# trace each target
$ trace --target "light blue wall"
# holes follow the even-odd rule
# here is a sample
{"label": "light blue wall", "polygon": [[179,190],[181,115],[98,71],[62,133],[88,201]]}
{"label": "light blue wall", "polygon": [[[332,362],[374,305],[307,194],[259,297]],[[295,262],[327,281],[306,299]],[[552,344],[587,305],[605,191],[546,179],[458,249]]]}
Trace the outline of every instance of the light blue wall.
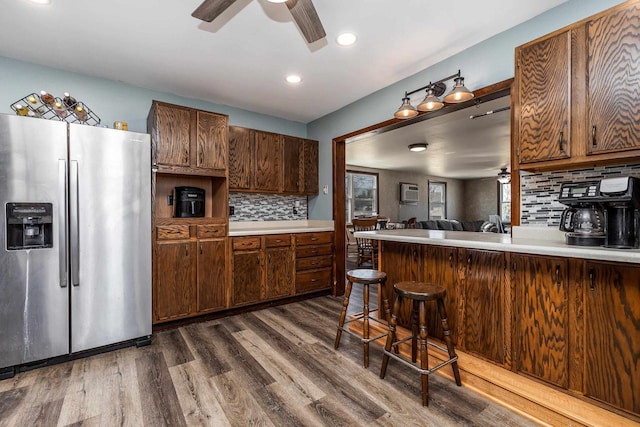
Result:
{"label": "light blue wall", "polygon": [[309,202],[309,217],[313,219],[332,219],[332,139],[392,118],[394,112],[400,105],[404,92],[423,86],[428,83],[461,70],[468,88],[476,89],[514,77],[514,51],[515,47],[599,12],[622,2],[618,0],[571,0],[566,3],[513,28],[495,36],[436,64],[416,74],[367,96],[335,112],[314,121],[308,124],[308,137],[320,141],[320,163],[319,178],[320,186],[329,185],[328,195],[321,194]]}
{"label": "light blue wall", "polygon": [[146,133],[146,119],[153,99],[229,115],[230,124],[295,136],[306,137],[306,124],[282,119],[226,106],[141,88],[123,83],[45,67],[0,56],[0,113],[15,114],[9,105],[30,93],[45,90],[59,97],[67,91],[85,104],[100,117],[101,123],[111,127],[116,120],[128,122],[129,130]]}

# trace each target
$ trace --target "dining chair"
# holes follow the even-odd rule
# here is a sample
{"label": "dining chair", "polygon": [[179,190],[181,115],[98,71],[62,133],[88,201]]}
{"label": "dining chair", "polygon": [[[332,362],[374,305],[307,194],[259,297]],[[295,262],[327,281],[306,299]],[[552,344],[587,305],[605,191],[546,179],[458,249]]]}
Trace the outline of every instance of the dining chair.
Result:
{"label": "dining chair", "polygon": [[[371,262],[372,268],[377,269],[377,264],[378,246],[377,241],[360,237],[356,237],[357,249],[358,249],[357,266],[359,267],[366,262]],[[361,218],[353,219],[352,222],[354,228],[354,232],[363,231],[376,231],[378,220],[377,216],[372,218]]]}

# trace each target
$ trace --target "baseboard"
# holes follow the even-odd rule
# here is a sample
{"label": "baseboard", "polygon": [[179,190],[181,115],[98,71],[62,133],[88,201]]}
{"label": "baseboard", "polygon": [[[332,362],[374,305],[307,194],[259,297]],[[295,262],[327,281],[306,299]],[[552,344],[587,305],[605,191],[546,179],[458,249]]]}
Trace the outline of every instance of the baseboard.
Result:
{"label": "baseboard", "polygon": [[[492,363],[456,349],[462,385],[542,425],[601,426],[638,427],[638,422],[557,390],[541,383],[498,366]],[[448,359],[448,354],[430,347],[429,355],[434,365]],[[370,336],[381,333],[386,329],[375,322],[370,322]],[[445,367],[435,372],[453,380],[452,369]],[[350,330],[362,334],[362,321],[350,323]],[[400,345],[400,352],[409,357],[411,351],[410,342]],[[410,331],[398,327],[397,335],[399,339],[409,336]],[[386,340],[382,338],[376,341],[383,346]]]}

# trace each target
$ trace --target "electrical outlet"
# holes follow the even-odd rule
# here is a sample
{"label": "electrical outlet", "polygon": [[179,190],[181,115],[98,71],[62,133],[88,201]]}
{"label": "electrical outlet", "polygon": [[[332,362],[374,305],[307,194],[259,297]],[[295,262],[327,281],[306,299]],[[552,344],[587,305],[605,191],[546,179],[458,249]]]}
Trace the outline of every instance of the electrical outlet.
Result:
{"label": "electrical outlet", "polygon": [[328,193],[328,185],[324,185],[323,188],[323,194],[327,195]]}
{"label": "electrical outlet", "polygon": [[174,205],[173,204],[173,195],[168,195],[167,198],[167,204],[170,206]]}
{"label": "electrical outlet", "polygon": [[293,214],[296,215],[298,214],[298,210],[297,207],[294,206],[293,209]]}
{"label": "electrical outlet", "polygon": [[232,216],[235,214],[235,210],[234,206],[229,206],[229,215]]}

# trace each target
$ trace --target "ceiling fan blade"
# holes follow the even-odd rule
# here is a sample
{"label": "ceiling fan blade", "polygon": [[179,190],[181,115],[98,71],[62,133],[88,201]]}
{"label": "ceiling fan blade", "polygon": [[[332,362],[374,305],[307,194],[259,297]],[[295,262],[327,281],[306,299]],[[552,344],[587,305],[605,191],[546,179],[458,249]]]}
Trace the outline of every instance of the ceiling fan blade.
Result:
{"label": "ceiling fan blade", "polygon": [[311,0],[287,0],[286,4],[290,11],[293,17],[308,43],[312,43],[326,36],[326,34],[315,8]]}
{"label": "ceiling fan blade", "polygon": [[192,14],[192,16],[199,19],[207,22],[211,22],[233,4],[237,0],[205,0]]}

